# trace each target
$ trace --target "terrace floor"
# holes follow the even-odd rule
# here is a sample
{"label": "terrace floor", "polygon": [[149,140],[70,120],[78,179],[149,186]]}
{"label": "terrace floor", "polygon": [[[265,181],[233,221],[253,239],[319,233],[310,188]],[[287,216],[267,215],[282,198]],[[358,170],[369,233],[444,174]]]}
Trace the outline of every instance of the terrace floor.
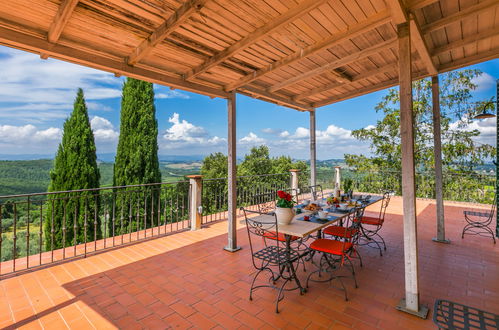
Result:
{"label": "terrace floor", "polygon": [[[383,232],[388,249],[382,258],[375,250],[361,247],[365,267],[358,269],[359,289],[354,289],[350,280],[345,280],[350,300],[345,302],[339,289],[327,284],[312,283],[307,293],[301,297],[297,291],[287,293],[280,305],[280,314],[274,314],[275,291],[268,289],[257,290],[253,301],[248,300],[249,283],[253,272],[245,228],[241,227],[238,233],[239,244],[244,248],[236,253],[229,253],[221,249],[226,244],[226,222],[218,222],[198,231],[180,233],[139,243],[1,280],[0,285],[0,328],[103,328],[227,328],[297,328],[414,329],[435,328],[430,317],[426,321],[398,311],[394,308],[404,293],[404,277],[401,198],[394,197],[389,207]],[[445,208],[447,236],[453,242],[449,245],[435,243],[430,240],[435,234],[435,206],[432,201],[418,200],[418,224],[421,302],[432,308],[435,298],[447,299],[490,311],[499,311],[499,247],[486,238],[468,235],[463,241],[459,235],[463,226],[462,210],[472,206],[447,203]],[[308,275],[300,271],[301,279]]]}

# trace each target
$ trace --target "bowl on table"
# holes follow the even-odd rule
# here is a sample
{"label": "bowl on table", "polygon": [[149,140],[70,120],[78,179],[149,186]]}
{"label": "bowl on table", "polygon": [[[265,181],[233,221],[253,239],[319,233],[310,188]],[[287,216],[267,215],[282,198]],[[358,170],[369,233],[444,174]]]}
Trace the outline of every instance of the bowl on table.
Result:
{"label": "bowl on table", "polygon": [[328,212],[324,211],[320,210],[322,211],[318,211],[318,217],[321,219],[326,219],[328,214]]}
{"label": "bowl on table", "polygon": [[349,208],[348,204],[346,203],[340,203],[338,207],[339,210],[343,211],[347,211]]}

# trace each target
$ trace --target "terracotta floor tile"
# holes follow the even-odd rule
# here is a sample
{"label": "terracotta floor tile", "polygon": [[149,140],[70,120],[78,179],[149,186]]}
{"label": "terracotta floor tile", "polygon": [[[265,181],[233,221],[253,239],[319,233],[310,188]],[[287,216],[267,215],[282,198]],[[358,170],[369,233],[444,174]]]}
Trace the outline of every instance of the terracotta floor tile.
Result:
{"label": "terracotta floor tile", "polygon": [[[396,196],[388,207],[386,220],[381,233],[386,240],[388,249],[381,258],[376,250],[363,246],[358,249],[363,256],[364,268],[356,267],[359,289],[354,289],[351,279],[345,279],[350,300],[346,302],[337,283],[311,283],[308,292],[302,296],[296,292],[286,292],[284,300],[280,302],[280,314],[273,313],[277,291],[265,288],[254,291],[254,301],[249,301],[249,288],[254,273],[245,228],[239,226],[238,243],[244,248],[236,253],[228,253],[220,248],[226,244],[226,223],[220,222],[198,231],[188,231],[147,241],[80,259],[0,280],[0,310],[12,310],[14,314],[0,312],[0,327],[39,324],[45,328],[65,329],[67,322],[83,327],[88,326],[89,319],[96,328],[119,328],[142,329],[165,322],[165,327],[182,328],[197,326],[231,329],[275,328],[292,329],[321,328],[342,329],[350,327],[357,329],[435,329],[431,319],[424,320],[396,311],[394,307],[404,295],[402,200]],[[462,211],[472,207],[446,203],[446,232],[452,243],[448,245],[436,244],[430,240],[435,234],[435,204],[431,201],[417,200],[421,302],[432,307],[435,298],[443,298],[491,311],[499,309],[499,246],[484,238],[468,236],[461,240],[460,233],[463,226]],[[307,273],[299,267],[298,274],[303,284],[314,266],[307,264]],[[62,251],[54,251],[55,256],[60,256]]]}

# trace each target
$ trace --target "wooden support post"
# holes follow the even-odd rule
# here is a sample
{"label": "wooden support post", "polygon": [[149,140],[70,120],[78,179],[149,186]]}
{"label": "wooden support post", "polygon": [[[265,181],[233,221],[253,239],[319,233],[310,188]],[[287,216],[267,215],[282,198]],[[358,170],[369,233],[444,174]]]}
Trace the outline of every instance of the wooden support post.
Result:
{"label": "wooden support post", "polygon": [[292,195],[294,192],[296,202],[298,202],[299,198],[298,198],[300,193],[299,186],[299,173],[302,171],[298,169],[290,169],[291,177],[291,191]]}
{"label": "wooden support post", "polygon": [[341,167],[339,166],[335,166],[335,187],[339,189],[341,189]]}
{"label": "wooden support post", "polygon": [[443,184],[442,163],[441,140],[440,106],[439,91],[439,77],[437,75],[432,77],[432,101],[433,117],[434,139],[434,151],[435,173],[435,184],[436,204],[437,226],[437,237],[432,239],[433,241],[443,243],[451,243],[445,237],[444,211],[443,198]]}
{"label": "wooden support post", "polygon": [[310,116],[310,185],[315,187],[316,183],[316,117],[315,110],[309,112]]}
{"label": "wooden support post", "polygon": [[405,281],[405,299],[402,299],[396,309],[426,318],[428,313],[428,308],[419,305],[419,299],[418,266],[417,241],[416,210],[415,183],[414,152],[414,135],[412,85],[411,60],[411,44],[409,23],[404,23],[397,26],[399,45],[399,63],[400,107],[402,168],[403,225],[404,243]]}
{"label": "wooden support post", "polygon": [[201,199],[202,189],[202,175],[188,175],[190,185],[189,188],[189,214],[191,230],[196,230],[201,229],[202,217]]}
{"label": "wooden support post", "polygon": [[229,98],[227,99],[228,115],[228,244],[224,249],[228,251],[233,252],[240,250],[241,248],[237,246],[237,196],[236,192],[237,186],[236,182],[237,178],[236,159],[236,96],[235,92],[231,92]]}

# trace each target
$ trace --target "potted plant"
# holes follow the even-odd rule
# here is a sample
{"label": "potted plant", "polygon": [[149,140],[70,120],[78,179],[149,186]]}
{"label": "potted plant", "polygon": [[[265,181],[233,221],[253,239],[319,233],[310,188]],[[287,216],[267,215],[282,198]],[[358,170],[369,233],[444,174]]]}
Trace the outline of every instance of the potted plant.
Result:
{"label": "potted plant", "polygon": [[293,208],[294,202],[292,198],[291,194],[287,193],[283,191],[279,190],[277,193],[276,211],[275,212],[278,223],[282,225],[286,225],[290,223],[293,218],[295,214]]}
{"label": "potted plant", "polygon": [[345,178],[343,182],[343,187],[346,194],[351,198],[353,193],[353,180],[349,178]]}

